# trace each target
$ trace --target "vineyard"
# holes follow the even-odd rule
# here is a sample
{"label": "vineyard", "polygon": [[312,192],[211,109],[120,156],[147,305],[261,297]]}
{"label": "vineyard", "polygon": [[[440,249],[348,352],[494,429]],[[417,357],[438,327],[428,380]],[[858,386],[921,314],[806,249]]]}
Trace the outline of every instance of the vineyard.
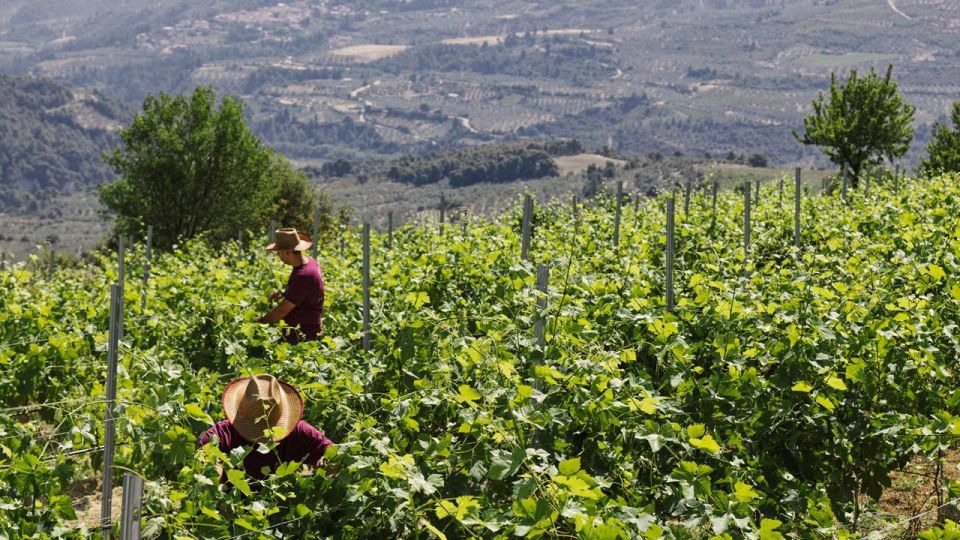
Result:
{"label": "vineyard", "polygon": [[[295,346],[277,342],[278,330],[253,323],[267,308],[266,294],[284,284],[287,269],[253,245],[192,241],[150,261],[150,278],[143,286],[144,246],[126,251],[125,303],[115,407],[117,473],[134,472],[146,479],[142,529],[144,538],[668,538],[901,537],[930,527],[936,512],[922,518],[864,513],[890,484],[890,475],[917,457],[937,463],[960,436],[960,395],[955,381],[960,305],[960,178],[949,176],[858,190],[802,200],[800,248],[795,247],[792,189],[780,200],[776,183],[764,186],[750,213],[751,243],[743,249],[744,196],[721,191],[715,210],[706,190],[676,208],[673,312],[665,304],[665,199],[624,203],[614,249],[615,201],[603,197],[573,212],[568,199],[536,206],[529,260],[521,258],[519,207],[493,222],[413,226],[374,236],[371,257],[371,348],[362,347],[361,245],[356,231],[319,249],[327,286],[324,340]],[[48,271],[23,264],[0,274],[0,538],[87,538],[103,525],[73,503],[102,474],[110,287],[119,278],[115,253],[78,268]],[[299,388],[306,401],[305,418],[338,444],[317,472],[286,464],[260,484],[243,477],[242,452],[224,455],[210,445],[198,450],[197,437],[222,415],[219,393],[231,378],[267,371]],[[939,470],[929,507],[948,505],[960,492]],[[550,269],[546,294],[536,288],[538,264]],[[956,537],[949,523],[924,537]],[[219,483],[218,462],[231,480]]]}

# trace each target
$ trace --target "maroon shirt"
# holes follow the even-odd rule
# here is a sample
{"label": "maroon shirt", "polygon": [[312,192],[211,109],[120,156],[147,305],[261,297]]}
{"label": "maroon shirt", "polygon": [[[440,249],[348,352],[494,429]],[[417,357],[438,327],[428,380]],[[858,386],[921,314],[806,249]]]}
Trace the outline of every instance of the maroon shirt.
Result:
{"label": "maroon shirt", "polygon": [[[273,471],[282,463],[294,461],[301,462],[314,466],[318,464],[326,449],[334,444],[319,431],[308,423],[301,420],[290,434],[279,442],[276,448],[269,453],[263,454],[254,449],[244,459],[244,467],[247,475],[255,479],[262,479],[266,476],[260,471],[264,466]],[[249,446],[253,444],[243,438],[228,419],[218,422],[198,439],[200,447],[210,442],[214,434],[219,440],[219,449],[225,453],[242,446]]]}
{"label": "maroon shirt", "polygon": [[294,343],[298,341],[315,339],[322,334],[322,319],[324,299],[324,282],[318,263],[313,259],[308,259],[305,263],[292,269],[284,294],[284,298],[296,306],[283,319],[288,326],[299,328],[299,333],[292,331],[285,334],[286,340]]}

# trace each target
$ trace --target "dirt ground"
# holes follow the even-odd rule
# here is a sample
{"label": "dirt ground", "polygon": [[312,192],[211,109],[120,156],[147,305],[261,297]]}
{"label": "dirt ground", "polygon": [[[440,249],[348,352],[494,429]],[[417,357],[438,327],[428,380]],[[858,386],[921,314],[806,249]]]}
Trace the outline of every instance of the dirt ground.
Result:
{"label": "dirt ground", "polygon": [[[92,531],[98,529],[100,523],[102,482],[102,478],[89,478],[76,481],[69,486],[65,493],[72,499],[74,509],[78,517],[77,521],[68,523],[69,528],[78,527],[83,523]],[[122,487],[117,486],[112,491],[111,517],[114,524],[118,521],[121,513],[122,495]]]}
{"label": "dirt ground", "polygon": [[[877,503],[864,499],[865,510],[861,524],[861,530],[867,539],[877,539],[916,538],[918,532],[936,525],[938,516],[944,519],[960,520],[960,511],[956,506],[948,505],[937,511],[938,501],[934,485],[936,462],[918,456],[899,472],[892,474],[892,485],[884,493]],[[952,449],[944,454],[943,473],[948,481],[960,481],[960,450]],[[948,495],[944,494],[944,503],[949,499]]]}

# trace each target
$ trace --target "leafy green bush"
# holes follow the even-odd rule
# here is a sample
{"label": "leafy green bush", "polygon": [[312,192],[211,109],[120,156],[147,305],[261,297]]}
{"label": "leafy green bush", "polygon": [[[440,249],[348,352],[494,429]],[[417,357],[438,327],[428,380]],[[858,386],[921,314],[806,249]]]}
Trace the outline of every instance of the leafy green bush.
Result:
{"label": "leafy green bush", "polygon": [[946,123],[937,123],[931,140],[927,147],[928,158],[922,161],[921,168],[926,174],[935,174],[945,172],[960,172],[960,102],[955,102],[951,113],[952,131]]}

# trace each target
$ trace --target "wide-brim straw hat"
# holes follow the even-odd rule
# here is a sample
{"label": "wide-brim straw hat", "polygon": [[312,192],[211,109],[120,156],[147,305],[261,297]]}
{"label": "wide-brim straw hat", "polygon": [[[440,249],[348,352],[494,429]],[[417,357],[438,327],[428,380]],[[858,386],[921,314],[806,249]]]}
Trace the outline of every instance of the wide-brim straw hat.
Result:
{"label": "wide-brim straw hat", "polygon": [[276,251],[303,251],[311,247],[313,244],[310,237],[305,233],[299,232],[294,228],[280,228],[275,231],[275,241],[265,246],[265,250]]}
{"label": "wide-brim straw hat", "polygon": [[222,398],[222,405],[227,418],[233,425],[243,438],[251,442],[280,441],[293,431],[303,416],[303,399],[293,387],[268,374],[263,374],[250,377],[244,377],[231,381],[225,389]]}

